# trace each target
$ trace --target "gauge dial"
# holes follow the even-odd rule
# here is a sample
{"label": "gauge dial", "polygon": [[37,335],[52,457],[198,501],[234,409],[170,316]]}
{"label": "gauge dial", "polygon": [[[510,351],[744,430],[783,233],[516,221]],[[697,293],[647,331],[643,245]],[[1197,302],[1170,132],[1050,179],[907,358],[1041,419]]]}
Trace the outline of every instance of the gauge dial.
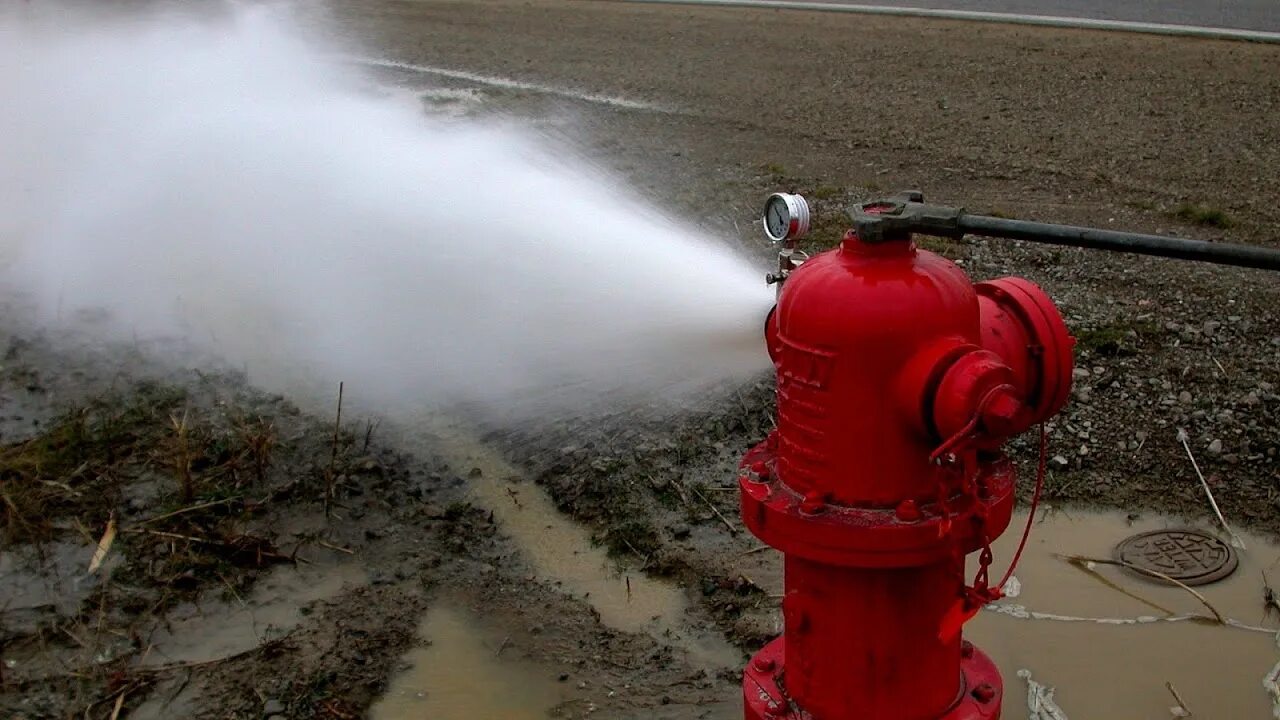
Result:
{"label": "gauge dial", "polygon": [[809,206],[803,197],[795,194],[775,193],[767,199],[762,220],[765,231],[768,237],[775,242],[794,240],[804,235],[809,230]]}

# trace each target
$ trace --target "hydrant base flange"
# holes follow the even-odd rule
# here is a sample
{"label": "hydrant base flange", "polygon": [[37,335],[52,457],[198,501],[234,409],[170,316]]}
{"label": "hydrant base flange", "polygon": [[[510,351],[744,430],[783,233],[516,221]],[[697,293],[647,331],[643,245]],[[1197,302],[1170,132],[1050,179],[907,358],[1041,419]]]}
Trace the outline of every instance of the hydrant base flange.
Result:
{"label": "hydrant base flange", "polygon": [[[785,636],[775,639],[753,656],[744,673],[743,685],[745,720],[827,720],[813,716],[790,700],[785,688]],[[943,714],[935,718],[921,718],[918,720],[999,720],[1001,713],[1003,685],[998,669],[990,658],[967,641],[962,652],[960,689],[955,704]],[[860,718],[857,720],[877,720],[874,718]]]}
{"label": "hydrant base flange", "polygon": [[785,554],[837,566],[872,568],[902,568],[933,564],[953,557],[958,547],[964,555],[982,548],[983,542],[972,519],[976,516],[984,518],[983,528],[990,538],[1003,534],[1011,520],[1015,502],[1015,471],[1012,462],[1001,453],[993,453],[979,464],[975,481],[984,489],[980,498],[955,500],[955,506],[945,512],[934,503],[923,502],[913,505],[916,515],[905,519],[896,508],[866,508],[824,504],[818,512],[806,512],[804,497],[781,481],[777,468],[776,431],[746,454],[739,466],[740,509],[745,526],[762,541]]}

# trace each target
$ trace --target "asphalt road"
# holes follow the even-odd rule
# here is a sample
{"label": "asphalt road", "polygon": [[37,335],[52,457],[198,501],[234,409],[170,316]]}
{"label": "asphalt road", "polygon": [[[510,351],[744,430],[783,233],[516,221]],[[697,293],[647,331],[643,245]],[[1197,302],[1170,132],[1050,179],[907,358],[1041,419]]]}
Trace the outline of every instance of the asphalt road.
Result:
{"label": "asphalt road", "polygon": [[809,2],[859,4],[894,7],[1036,15],[1114,21],[1154,23],[1227,28],[1280,33],[1280,0],[961,0],[805,0]]}

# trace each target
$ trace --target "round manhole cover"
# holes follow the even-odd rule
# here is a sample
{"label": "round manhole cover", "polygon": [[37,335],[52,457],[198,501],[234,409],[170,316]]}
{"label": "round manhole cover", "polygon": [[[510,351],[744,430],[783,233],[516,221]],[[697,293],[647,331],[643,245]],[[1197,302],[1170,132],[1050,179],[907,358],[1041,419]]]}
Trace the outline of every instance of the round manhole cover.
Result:
{"label": "round manhole cover", "polygon": [[[1127,564],[1163,574],[1188,585],[1199,585],[1214,582],[1231,574],[1239,564],[1236,553],[1230,545],[1207,533],[1190,529],[1173,529],[1144,532],[1125,539],[1116,548],[1116,558]],[[1160,583],[1159,578],[1143,575]]]}

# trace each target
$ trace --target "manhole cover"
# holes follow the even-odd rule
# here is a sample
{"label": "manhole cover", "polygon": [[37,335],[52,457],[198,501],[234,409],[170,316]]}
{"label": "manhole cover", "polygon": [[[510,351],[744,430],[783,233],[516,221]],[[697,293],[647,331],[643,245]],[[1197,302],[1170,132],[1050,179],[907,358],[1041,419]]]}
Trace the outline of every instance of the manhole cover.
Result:
{"label": "manhole cover", "polygon": [[[1231,574],[1239,564],[1236,554],[1230,545],[1207,533],[1189,529],[1174,529],[1145,532],[1126,538],[1116,548],[1116,557],[1127,564],[1166,575],[1188,585],[1199,585],[1214,582]],[[1158,582],[1159,578],[1142,575]]]}

